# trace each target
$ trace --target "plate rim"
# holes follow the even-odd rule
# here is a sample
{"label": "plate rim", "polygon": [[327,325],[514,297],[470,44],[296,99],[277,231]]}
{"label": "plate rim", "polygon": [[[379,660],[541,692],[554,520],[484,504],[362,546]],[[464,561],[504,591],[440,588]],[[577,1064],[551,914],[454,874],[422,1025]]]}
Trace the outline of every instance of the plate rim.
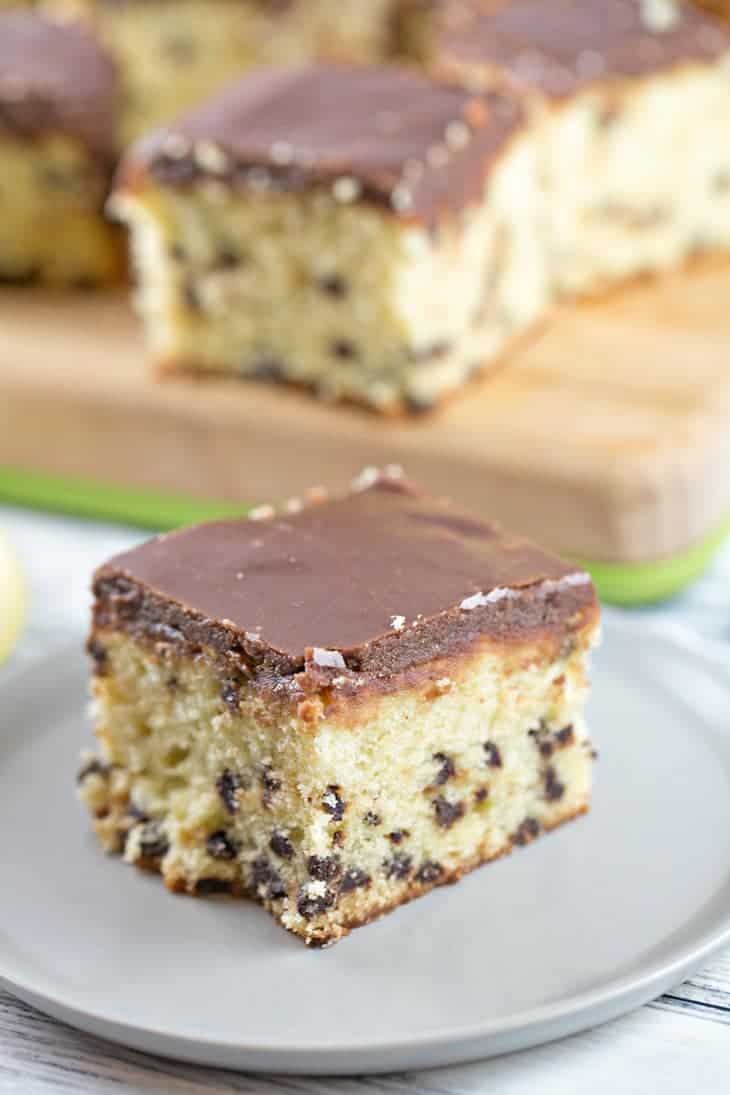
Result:
{"label": "plate rim", "polygon": [[[650,1001],[677,982],[710,955],[730,943],[730,907],[723,913],[718,908],[705,930],[678,947],[669,945],[669,952],[644,962],[640,970],[558,1001],[467,1027],[445,1028],[394,1040],[381,1038],[346,1043],[261,1041],[251,1042],[206,1036],[201,1038],[162,1027],[138,1024],[71,1002],[32,977],[10,975],[0,967],[0,987],[30,1005],[85,1032],[123,1046],[202,1065],[296,1074],[308,1072],[343,1076],[360,1070],[372,1073],[459,1063],[541,1044],[603,1022]],[[604,627],[677,649],[717,675],[730,693],[730,656],[721,641],[704,638],[679,622],[632,618],[620,610],[604,610]],[[10,693],[22,687],[26,674],[37,671],[38,663],[61,662],[80,652],[80,642],[65,642],[43,653],[3,682]],[[705,716],[697,710],[696,717],[706,723]]]}

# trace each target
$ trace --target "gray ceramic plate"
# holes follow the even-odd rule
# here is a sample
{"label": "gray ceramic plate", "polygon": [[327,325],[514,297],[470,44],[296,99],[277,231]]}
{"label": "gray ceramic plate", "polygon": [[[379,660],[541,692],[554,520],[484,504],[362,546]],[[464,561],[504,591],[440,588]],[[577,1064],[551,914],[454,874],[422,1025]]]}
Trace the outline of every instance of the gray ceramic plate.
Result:
{"label": "gray ceramic plate", "polygon": [[679,634],[658,634],[611,616],[596,663],[591,719],[600,752],[592,815],[391,915],[325,952],[308,951],[252,904],[171,897],[154,877],[136,872],[98,853],[72,791],[78,748],[89,739],[85,716],[85,667],[76,649],[49,659],[5,685],[0,700],[0,981],[15,994],[77,1027],[142,1050],[216,1066],[312,1073],[370,1072],[441,1065],[533,1045],[602,1022],[657,995],[687,974],[713,949],[730,939],[730,669],[720,657]]}

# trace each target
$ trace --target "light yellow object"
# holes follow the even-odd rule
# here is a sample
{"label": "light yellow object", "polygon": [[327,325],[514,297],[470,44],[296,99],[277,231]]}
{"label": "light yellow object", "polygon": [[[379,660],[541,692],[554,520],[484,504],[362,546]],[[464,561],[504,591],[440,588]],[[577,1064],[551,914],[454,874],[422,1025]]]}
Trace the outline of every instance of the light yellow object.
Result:
{"label": "light yellow object", "polygon": [[0,665],[6,660],[15,645],[21,630],[25,614],[26,593],[24,577],[16,556],[4,534],[0,530]]}

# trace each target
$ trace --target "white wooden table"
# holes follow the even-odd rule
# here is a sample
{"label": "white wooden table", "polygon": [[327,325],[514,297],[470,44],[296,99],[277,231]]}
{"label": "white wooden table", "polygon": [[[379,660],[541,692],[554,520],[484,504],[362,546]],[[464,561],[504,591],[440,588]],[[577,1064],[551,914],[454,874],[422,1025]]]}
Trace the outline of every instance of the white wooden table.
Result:
{"label": "white wooden table", "polygon": [[[540,1091],[540,1095],[653,1095],[722,1094],[730,1091],[730,952],[725,952],[687,982],[654,1003],[608,1025],[541,1048],[482,1063],[415,1074],[328,1080],[233,1074],[193,1068],[126,1051],[74,1031],[45,1017],[0,991],[0,1092],[33,1095],[37,1093],[164,1093],[227,1092],[284,1093],[386,1093],[449,1095],[486,1092],[513,1095]],[[88,610],[87,578],[96,564],[140,537],[127,530],[0,508],[0,526],[7,530],[20,552],[31,587],[30,618],[21,644],[10,663],[0,671],[0,712],[2,681],[63,641],[70,627],[82,625]],[[670,618],[727,643],[730,659],[730,554],[727,550],[709,575],[675,603],[646,613]]]}

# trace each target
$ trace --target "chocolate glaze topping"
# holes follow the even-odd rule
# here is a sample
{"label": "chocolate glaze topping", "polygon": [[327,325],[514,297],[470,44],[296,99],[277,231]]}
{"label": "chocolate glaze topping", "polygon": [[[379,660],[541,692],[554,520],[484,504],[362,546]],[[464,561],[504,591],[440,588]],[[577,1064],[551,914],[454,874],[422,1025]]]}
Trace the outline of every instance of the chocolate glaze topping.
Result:
{"label": "chocolate glaze topping", "polygon": [[457,4],[443,0],[439,52],[444,59],[471,64],[502,67],[520,82],[535,87],[557,97],[567,96],[592,82],[605,78],[640,78],[687,61],[711,62],[730,49],[730,33],[718,20],[682,0],[476,0]]}
{"label": "chocolate glaze topping", "polygon": [[156,641],[212,647],[222,654],[234,647],[246,673],[269,679],[307,669],[326,677],[352,672],[383,676],[471,646],[484,634],[503,642],[547,633],[563,636],[585,624],[597,611],[595,593],[588,577],[516,536],[427,497],[399,481],[380,479],[369,489],[309,508],[295,515],[258,521],[234,520],[206,524],[158,538],[110,561],[95,575],[96,627],[119,628]]}
{"label": "chocolate glaze topping", "polygon": [[133,188],[146,173],[167,184],[184,186],[207,176],[260,191],[289,191],[321,186],[331,188],[334,199],[346,203],[362,199],[382,204],[404,217],[432,221],[445,211],[459,212],[469,203],[481,200],[489,167],[524,120],[524,112],[517,94],[497,93],[478,99],[461,88],[439,84],[413,71],[393,67],[355,68],[313,65],[293,70],[264,69],[242,79],[212,101],[166,129],[157,131],[136,144],[121,168],[118,186]]}
{"label": "chocolate glaze topping", "polygon": [[117,79],[114,63],[89,32],[77,24],[55,23],[31,12],[0,13],[0,130],[24,138],[48,134],[63,133],[79,139],[98,155],[111,157],[114,149]]}

